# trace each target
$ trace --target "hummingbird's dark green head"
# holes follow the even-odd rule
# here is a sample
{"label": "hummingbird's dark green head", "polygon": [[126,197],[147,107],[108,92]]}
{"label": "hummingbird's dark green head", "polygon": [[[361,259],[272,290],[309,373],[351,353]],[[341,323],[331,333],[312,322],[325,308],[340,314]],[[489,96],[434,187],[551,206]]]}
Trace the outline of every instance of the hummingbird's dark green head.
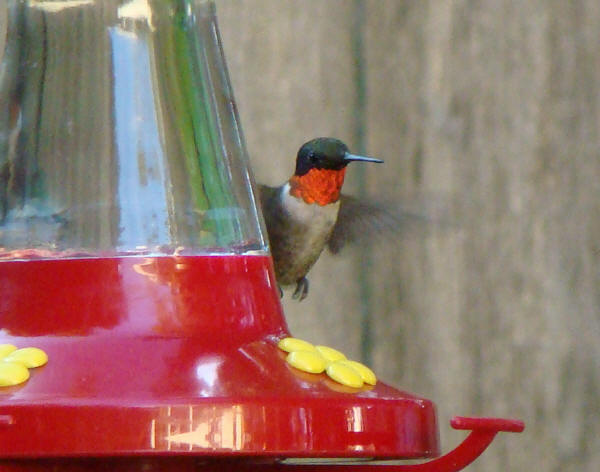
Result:
{"label": "hummingbird's dark green head", "polygon": [[350,154],[348,146],[338,139],[327,137],[320,137],[307,142],[300,148],[297,155],[295,175],[300,176],[304,175],[312,169],[340,170],[344,168],[352,161],[361,161],[382,163],[382,160]]}

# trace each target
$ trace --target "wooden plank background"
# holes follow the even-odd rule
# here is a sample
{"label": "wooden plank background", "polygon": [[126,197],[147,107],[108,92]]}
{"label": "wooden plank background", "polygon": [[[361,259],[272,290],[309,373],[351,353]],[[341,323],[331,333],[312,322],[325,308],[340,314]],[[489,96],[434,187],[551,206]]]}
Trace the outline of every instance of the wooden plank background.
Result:
{"label": "wooden plank background", "polygon": [[347,251],[341,258],[323,257],[312,272],[310,297],[299,305],[286,296],[284,305],[294,335],[333,346],[371,363],[382,379],[398,387],[425,395],[438,403],[443,450],[450,449],[465,436],[448,428],[447,421],[453,414],[507,416],[525,419],[528,429],[521,435],[501,435],[470,471],[600,471],[600,4],[595,0],[431,0],[427,1],[393,0],[217,0],[222,37],[256,179],[271,184],[282,182],[292,170],[296,150],[307,138],[330,134],[387,161],[384,166],[350,166],[349,193],[383,194],[391,199],[411,194],[444,203],[454,224],[397,242],[386,250]]}
{"label": "wooden plank background", "polygon": [[384,166],[351,166],[347,191],[400,199],[408,195],[446,209],[451,224],[433,228],[425,234],[407,236],[385,248],[348,251],[338,258],[325,255],[312,272],[310,298],[299,304],[286,297],[283,304],[294,335],[333,346],[369,363],[384,381],[434,400],[438,406],[444,452],[465,437],[446,426],[452,414],[521,417],[528,426],[522,435],[501,435],[470,471],[520,471],[535,467],[541,471],[600,471],[600,84],[600,4],[595,0],[322,0],[217,0],[222,36],[256,179],[274,185],[289,177],[298,145],[317,135],[336,135],[355,149],[386,159]]}

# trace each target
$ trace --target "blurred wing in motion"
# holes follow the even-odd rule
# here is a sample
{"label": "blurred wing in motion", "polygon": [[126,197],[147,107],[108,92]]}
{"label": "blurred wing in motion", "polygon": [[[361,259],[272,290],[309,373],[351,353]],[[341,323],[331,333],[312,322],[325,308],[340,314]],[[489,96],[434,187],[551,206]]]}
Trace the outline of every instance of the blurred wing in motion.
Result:
{"label": "blurred wing in motion", "polygon": [[337,254],[347,243],[357,243],[364,244],[384,240],[393,240],[407,231],[419,230],[423,232],[431,221],[430,218],[422,214],[408,210],[397,204],[383,203],[374,202],[363,199],[342,195],[340,208],[337,221],[328,243],[328,248],[332,254]]}

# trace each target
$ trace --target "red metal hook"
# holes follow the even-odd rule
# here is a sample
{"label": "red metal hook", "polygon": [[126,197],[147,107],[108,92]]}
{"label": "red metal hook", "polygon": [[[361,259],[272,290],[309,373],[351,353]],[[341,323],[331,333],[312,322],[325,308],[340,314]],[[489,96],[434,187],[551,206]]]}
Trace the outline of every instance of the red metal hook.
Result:
{"label": "red metal hook", "polygon": [[498,432],[522,432],[525,424],[519,420],[495,418],[480,418],[454,417],[450,423],[453,428],[459,430],[470,430],[471,432],[460,445],[447,454],[431,461],[419,464],[407,465],[375,465],[371,464],[341,465],[324,464],[314,465],[279,465],[277,470],[289,472],[331,472],[337,470],[350,470],[354,472],[458,472],[473,462],[491,443]]}

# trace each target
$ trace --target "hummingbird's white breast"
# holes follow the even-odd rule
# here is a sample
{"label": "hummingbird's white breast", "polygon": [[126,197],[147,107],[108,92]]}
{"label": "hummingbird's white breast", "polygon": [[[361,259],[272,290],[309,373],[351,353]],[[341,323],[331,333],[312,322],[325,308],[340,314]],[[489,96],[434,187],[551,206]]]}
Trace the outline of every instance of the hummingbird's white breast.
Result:
{"label": "hummingbird's white breast", "polygon": [[340,205],[340,201],[325,205],[309,204],[289,194],[290,184],[285,184],[280,192],[281,205],[287,214],[292,226],[288,234],[290,239],[283,244],[293,257],[285,258],[289,261],[285,268],[285,273],[280,274],[281,284],[285,285],[297,282],[298,278],[304,276],[311,266],[315,263],[326,244],[336,222]]}

